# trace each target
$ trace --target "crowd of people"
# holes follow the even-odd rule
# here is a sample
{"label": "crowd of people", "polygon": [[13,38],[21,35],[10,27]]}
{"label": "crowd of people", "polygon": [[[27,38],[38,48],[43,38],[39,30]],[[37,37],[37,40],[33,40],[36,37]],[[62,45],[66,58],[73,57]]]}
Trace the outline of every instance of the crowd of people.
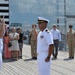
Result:
{"label": "crowd of people", "polygon": [[[50,68],[51,54],[53,54],[53,59],[57,59],[58,51],[59,43],[62,42],[61,38],[61,34],[59,30],[57,28],[56,24],[53,25],[53,29],[51,30],[50,31],[47,27],[47,23],[48,25],[49,20],[46,19],[41,17],[38,17],[38,26],[40,30],[39,33],[36,29],[37,25],[35,24],[32,25],[32,30],[30,31],[30,35],[29,39],[30,38],[31,54],[32,59],[37,59],[38,63],[38,65],[39,75],[50,75]],[[21,34],[21,29],[19,28],[18,27],[17,32],[15,28],[16,27],[12,28],[11,32],[5,31],[5,24],[3,19],[2,22],[0,25],[0,66],[1,68],[2,60],[2,48],[3,50],[3,58],[7,60],[10,59],[13,61],[17,61],[20,57],[22,60],[22,53],[23,43],[24,37],[22,32]],[[72,28],[74,27],[71,25],[69,25],[69,31],[67,33],[67,41],[69,52],[69,58],[74,59],[74,54],[75,38],[75,32]]]}
{"label": "crowd of people", "polygon": [[[15,28],[16,27],[12,28],[10,34],[7,30],[5,33],[4,38],[3,36],[4,49],[3,54],[3,58],[7,60],[9,59],[13,60],[11,61],[18,60],[20,58],[22,58],[22,54],[23,42],[23,34],[21,33],[21,29],[19,28],[17,29],[17,33]],[[12,46],[8,46],[9,42],[11,45]]]}

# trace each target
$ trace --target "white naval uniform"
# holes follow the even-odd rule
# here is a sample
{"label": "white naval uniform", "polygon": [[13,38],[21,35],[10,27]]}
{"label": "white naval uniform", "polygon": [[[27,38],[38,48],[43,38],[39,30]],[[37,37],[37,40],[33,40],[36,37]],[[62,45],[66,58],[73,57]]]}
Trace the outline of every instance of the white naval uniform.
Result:
{"label": "white naval uniform", "polygon": [[3,44],[3,40],[4,39],[0,38],[0,70],[2,66],[2,56]]}
{"label": "white naval uniform", "polygon": [[[48,28],[44,29],[43,33],[41,30],[39,33],[37,39],[37,52],[38,56],[37,54],[38,65],[39,75],[50,75],[50,67],[51,59],[49,62],[45,62],[46,57],[48,56],[49,46],[49,45],[53,44],[53,37],[51,32],[47,30],[49,29],[46,29]],[[47,33],[47,31],[48,31],[48,32]]]}

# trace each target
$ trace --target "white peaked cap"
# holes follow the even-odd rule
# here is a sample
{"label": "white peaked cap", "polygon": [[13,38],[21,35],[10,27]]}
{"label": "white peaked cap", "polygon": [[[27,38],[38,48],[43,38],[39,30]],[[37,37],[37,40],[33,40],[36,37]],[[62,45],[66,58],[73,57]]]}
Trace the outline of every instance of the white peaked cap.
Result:
{"label": "white peaked cap", "polygon": [[41,17],[38,17],[38,21],[41,20],[41,21],[45,21],[49,23],[49,20],[45,18]]}

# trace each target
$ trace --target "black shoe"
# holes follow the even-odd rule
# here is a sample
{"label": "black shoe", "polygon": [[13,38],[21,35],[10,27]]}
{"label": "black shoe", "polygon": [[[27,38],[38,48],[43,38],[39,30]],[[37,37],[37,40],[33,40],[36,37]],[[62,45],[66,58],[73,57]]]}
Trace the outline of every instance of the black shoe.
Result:
{"label": "black shoe", "polygon": [[70,56],[69,58],[71,58]]}
{"label": "black shoe", "polygon": [[22,56],[19,56],[19,59],[22,59]]}
{"label": "black shoe", "polygon": [[32,59],[36,60],[38,58],[36,57],[32,57]]}
{"label": "black shoe", "polygon": [[74,59],[74,57],[71,58]]}
{"label": "black shoe", "polygon": [[37,60],[37,57],[34,57],[35,60]]}
{"label": "black shoe", "polygon": [[35,57],[32,57],[32,59],[35,59]]}
{"label": "black shoe", "polygon": [[15,61],[18,61],[18,59],[15,59]]}
{"label": "black shoe", "polygon": [[12,58],[11,61],[15,61],[16,60]]}
{"label": "black shoe", "polygon": [[55,59],[57,59],[57,56],[55,56]]}

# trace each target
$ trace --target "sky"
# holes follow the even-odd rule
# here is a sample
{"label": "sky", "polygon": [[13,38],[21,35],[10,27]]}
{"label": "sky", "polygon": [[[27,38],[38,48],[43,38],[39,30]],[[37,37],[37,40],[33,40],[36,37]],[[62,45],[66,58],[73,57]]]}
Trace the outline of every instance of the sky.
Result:
{"label": "sky", "polygon": [[[10,23],[22,23],[24,25],[32,25],[33,23],[37,23],[38,16],[40,16],[46,18],[50,21],[49,25],[55,24],[57,20],[58,15],[59,16],[63,17],[64,15],[64,0],[58,0],[59,4],[59,8],[58,9],[61,11],[57,11],[57,4],[57,0],[9,0],[10,6],[9,5],[10,15]],[[66,14],[69,15],[70,14],[71,15],[75,15],[75,0],[66,0]],[[64,20],[63,18],[59,20],[61,21],[59,22],[62,22],[63,24]]]}

